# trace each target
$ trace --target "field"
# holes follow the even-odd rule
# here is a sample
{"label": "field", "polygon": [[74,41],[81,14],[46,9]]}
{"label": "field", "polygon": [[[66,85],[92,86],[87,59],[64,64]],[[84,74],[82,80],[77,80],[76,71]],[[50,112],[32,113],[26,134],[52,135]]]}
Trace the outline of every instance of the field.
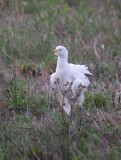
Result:
{"label": "field", "polygon": [[[1,0],[0,3],[0,160],[120,160],[121,154],[121,4],[120,0],[91,0],[30,0]],[[64,45],[69,51],[69,62],[77,64],[84,64],[88,66],[93,75],[90,79],[91,83],[85,94],[85,99],[83,106],[86,112],[82,112],[80,118],[78,106],[73,106],[73,110],[74,114],[71,120],[67,118],[66,114],[62,115],[61,108],[57,99],[51,92],[49,80],[50,75],[55,71],[57,58],[51,52],[58,45]]]}

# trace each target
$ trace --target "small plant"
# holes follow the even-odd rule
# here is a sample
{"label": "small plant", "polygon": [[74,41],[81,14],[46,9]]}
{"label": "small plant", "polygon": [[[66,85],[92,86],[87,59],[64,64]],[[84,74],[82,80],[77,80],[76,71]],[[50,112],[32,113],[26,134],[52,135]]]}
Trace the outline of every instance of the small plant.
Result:
{"label": "small plant", "polygon": [[102,93],[94,93],[93,95],[93,99],[94,103],[97,108],[105,107],[107,103],[107,97]]}
{"label": "small plant", "polygon": [[16,111],[18,113],[22,112],[23,111],[27,110],[28,102],[29,102],[28,100],[29,94],[28,90],[23,81],[14,77],[14,78],[15,79],[11,80],[9,88],[6,89],[5,94],[8,104],[9,108]]}
{"label": "small plant", "polygon": [[29,64],[25,64],[21,65],[20,70],[21,74],[25,75],[28,76],[26,75],[36,77],[37,75],[37,68],[36,64],[31,63]]}
{"label": "small plant", "polygon": [[37,158],[43,160],[47,159],[48,160],[53,160],[53,155],[48,152],[46,153],[45,154],[43,150],[40,146],[34,145],[36,146],[32,146],[34,147],[32,148],[28,151],[27,156],[29,159],[36,159]]}
{"label": "small plant", "polygon": [[95,107],[100,108],[104,108],[107,104],[107,98],[104,93],[98,92],[94,93],[86,93],[85,96],[84,106],[87,106],[88,105],[87,109],[89,107],[94,108]]}

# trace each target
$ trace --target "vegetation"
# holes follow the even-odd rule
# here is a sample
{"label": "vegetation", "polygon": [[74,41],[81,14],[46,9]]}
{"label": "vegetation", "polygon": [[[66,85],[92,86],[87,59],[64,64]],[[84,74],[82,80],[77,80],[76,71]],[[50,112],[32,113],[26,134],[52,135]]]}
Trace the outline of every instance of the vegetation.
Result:
{"label": "vegetation", "polygon": [[[79,0],[75,1],[71,0],[10,0],[1,0],[0,5],[0,91],[0,160],[63,160],[78,160],[82,159],[97,160],[119,160],[121,156],[121,94],[121,43],[120,39],[121,31],[121,2],[118,0],[96,1],[98,0]],[[69,51],[69,61],[75,63],[86,64],[94,75],[91,79],[91,84],[85,94],[85,100],[83,104],[84,111],[79,114],[79,108],[75,105],[73,110],[74,114],[70,121],[66,115],[61,115],[61,108],[55,97],[50,93],[49,76],[55,69],[56,60],[52,53],[53,49],[59,44],[66,46]]]}

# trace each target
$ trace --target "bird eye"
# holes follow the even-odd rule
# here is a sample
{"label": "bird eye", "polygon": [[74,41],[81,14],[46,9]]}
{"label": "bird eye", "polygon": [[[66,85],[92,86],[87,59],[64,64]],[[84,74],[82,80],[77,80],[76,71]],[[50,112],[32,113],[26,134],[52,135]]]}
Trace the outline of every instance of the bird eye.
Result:
{"label": "bird eye", "polygon": [[62,49],[59,49],[60,52]]}

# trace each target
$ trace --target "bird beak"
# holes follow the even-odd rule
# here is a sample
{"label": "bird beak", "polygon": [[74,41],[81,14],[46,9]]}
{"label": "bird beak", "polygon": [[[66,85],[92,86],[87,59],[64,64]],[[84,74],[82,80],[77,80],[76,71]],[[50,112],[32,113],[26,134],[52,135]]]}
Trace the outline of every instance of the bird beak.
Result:
{"label": "bird beak", "polygon": [[55,53],[59,51],[60,50],[55,49],[54,51],[53,49],[53,53]]}

